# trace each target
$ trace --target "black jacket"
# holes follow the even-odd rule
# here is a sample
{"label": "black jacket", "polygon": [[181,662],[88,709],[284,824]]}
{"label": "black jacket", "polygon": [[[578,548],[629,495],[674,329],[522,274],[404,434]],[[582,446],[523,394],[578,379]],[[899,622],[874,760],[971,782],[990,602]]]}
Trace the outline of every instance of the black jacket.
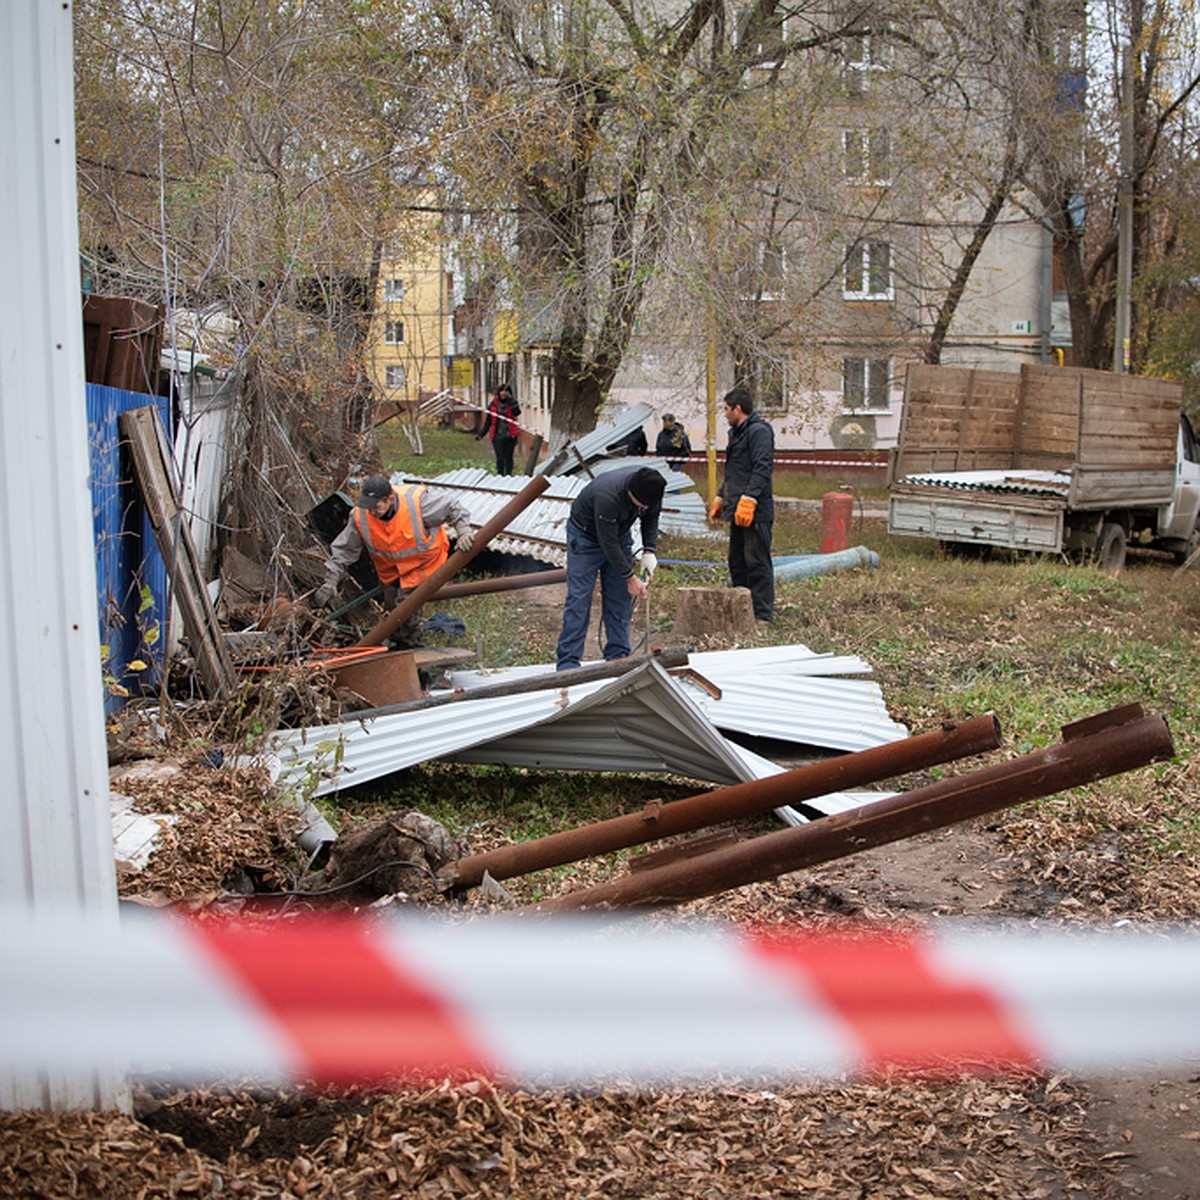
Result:
{"label": "black jacket", "polygon": [[738,501],[743,494],[756,500],[755,520],[772,521],[774,514],[772,480],[774,445],[774,428],[757,413],[751,413],[741,424],[730,429],[726,452],[724,480],[718,492],[723,501],[722,516],[732,522]]}
{"label": "black jacket", "polygon": [[640,519],[643,550],[652,552],[656,549],[661,503],[640,510],[628,496],[628,481],[639,468],[630,467],[606,471],[587,485],[574,500],[569,518],[586,536],[599,543],[610,563],[628,577],[634,573],[634,562],[621,543],[624,536],[632,527],[634,521]]}

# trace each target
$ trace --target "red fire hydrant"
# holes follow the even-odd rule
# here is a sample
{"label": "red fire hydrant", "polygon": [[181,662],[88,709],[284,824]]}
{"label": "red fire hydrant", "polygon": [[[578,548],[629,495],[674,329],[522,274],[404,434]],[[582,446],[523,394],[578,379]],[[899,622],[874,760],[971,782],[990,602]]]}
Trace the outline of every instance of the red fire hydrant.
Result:
{"label": "red fire hydrant", "polygon": [[849,548],[853,506],[853,496],[844,492],[836,491],[827,493],[823,496],[818,551],[823,554],[834,553]]}

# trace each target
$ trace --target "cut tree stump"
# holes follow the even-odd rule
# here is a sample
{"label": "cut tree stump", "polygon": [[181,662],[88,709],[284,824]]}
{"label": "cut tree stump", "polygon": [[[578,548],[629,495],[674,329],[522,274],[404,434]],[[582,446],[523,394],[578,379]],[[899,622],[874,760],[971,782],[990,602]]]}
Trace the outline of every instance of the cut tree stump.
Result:
{"label": "cut tree stump", "polygon": [[748,588],[680,588],[676,594],[677,609],[675,627],[675,635],[697,637],[716,634],[749,634],[754,632],[755,626],[751,594]]}

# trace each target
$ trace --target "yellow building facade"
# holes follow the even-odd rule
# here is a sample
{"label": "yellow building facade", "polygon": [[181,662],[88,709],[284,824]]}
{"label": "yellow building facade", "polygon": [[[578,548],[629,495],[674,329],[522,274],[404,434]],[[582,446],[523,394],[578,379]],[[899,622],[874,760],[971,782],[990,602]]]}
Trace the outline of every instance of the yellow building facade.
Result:
{"label": "yellow building facade", "polygon": [[451,353],[450,311],[452,284],[445,270],[443,247],[438,220],[432,216],[422,236],[408,237],[403,248],[382,258],[376,285],[368,354],[368,369],[376,390],[377,403],[416,406],[446,390],[452,383],[446,357]]}

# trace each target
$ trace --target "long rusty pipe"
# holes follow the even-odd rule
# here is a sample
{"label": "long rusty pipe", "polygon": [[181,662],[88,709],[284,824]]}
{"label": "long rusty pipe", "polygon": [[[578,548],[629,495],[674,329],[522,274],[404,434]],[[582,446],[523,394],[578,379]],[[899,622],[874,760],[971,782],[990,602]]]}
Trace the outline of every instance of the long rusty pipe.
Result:
{"label": "long rusty pipe", "polygon": [[544,571],[476,579],[444,586],[427,599],[432,602],[468,596],[558,584],[566,581],[566,568]]}
{"label": "long rusty pipe", "polygon": [[499,880],[727,822],[766,813],[775,808],[995,749],[1001,743],[997,718],[989,714],[958,723],[946,722],[938,729],[899,741],[812,764],[760,780],[705,792],[664,805],[655,800],[643,810],[517,844],[466,857],[447,868],[442,881],[448,888],[465,888],[480,885],[485,872]]}
{"label": "long rusty pipe", "polygon": [[511,521],[548,488],[551,474],[562,457],[561,454],[548,464],[544,472],[534,477],[475,534],[471,551],[454,551],[436,570],[409,593],[391,612],[386,615],[354,645],[365,646],[382,644],[412,613],[416,612],[427,599],[436,593],[484,548],[492,538],[504,530]]}
{"label": "long rusty pipe", "polygon": [[1140,705],[1128,705],[1064,727],[1063,742],[998,766],[990,767],[813,822],[641,872],[539,904],[538,912],[595,909],[649,910],[679,904],[778,876],[983,815],[1174,756],[1174,747],[1166,722],[1161,716],[1144,716]]}

